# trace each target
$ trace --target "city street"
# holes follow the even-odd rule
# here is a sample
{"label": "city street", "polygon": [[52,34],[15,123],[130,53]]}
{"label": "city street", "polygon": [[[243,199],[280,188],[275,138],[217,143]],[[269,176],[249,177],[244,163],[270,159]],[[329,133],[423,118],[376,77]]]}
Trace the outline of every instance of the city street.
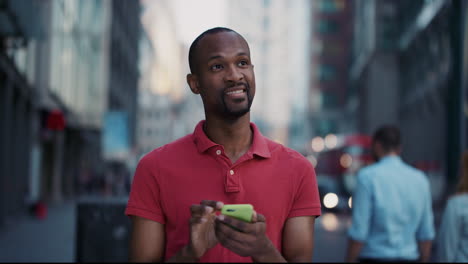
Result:
{"label": "city street", "polygon": [[36,219],[31,216],[23,216],[8,223],[0,232],[0,262],[74,262],[75,230],[75,202],[69,201],[62,204],[49,206],[47,218],[43,220]]}
{"label": "city street", "polygon": [[[42,220],[35,219],[31,217],[24,217],[13,223],[9,223],[5,229],[0,232],[0,262],[75,262],[76,214],[76,202],[68,201],[63,204],[55,206],[51,206],[48,210],[48,215],[46,219]],[[343,262],[346,248],[346,229],[349,223],[349,216],[325,213],[316,221],[315,238],[315,247],[314,251],[313,262]]]}
{"label": "city street", "polygon": [[[468,0],[416,0],[398,1],[376,0],[255,0],[251,1],[219,0],[194,1],[188,0],[94,0],[0,0],[0,262],[123,262],[128,260],[128,243],[131,233],[131,220],[123,214],[131,192],[134,203],[155,216],[164,207],[166,220],[183,220],[177,209],[186,207],[185,199],[198,200],[201,195],[227,201],[235,197],[255,204],[255,199],[280,194],[275,200],[286,202],[278,208],[306,208],[320,200],[323,214],[315,221],[313,262],[345,262],[352,205],[365,204],[356,192],[369,182],[372,208],[371,236],[384,236],[368,248],[368,256],[391,256],[409,257],[415,246],[412,237],[434,238],[431,255],[434,260],[443,255],[445,228],[438,230],[451,214],[442,214],[455,193],[468,193],[468,46]],[[378,243],[391,241],[398,230],[405,230],[401,243],[390,250]],[[177,221],[171,230],[184,231],[187,223]],[[409,234],[407,227],[417,225],[417,234]],[[313,168],[319,196],[310,177]],[[458,235],[463,227],[448,224]],[[264,188],[265,183],[272,183],[272,189]],[[285,219],[280,214],[268,218]],[[432,205],[434,218],[427,211]],[[374,227],[377,222],[387,228]]]}
{"label": "city street", "polygon": [[350,222],[350,216],[346,215],[330,213],[323,213],[317,220],[315,225],[314,248],[313,262],[344,262],[346,252],[347,240],[346,232]]}

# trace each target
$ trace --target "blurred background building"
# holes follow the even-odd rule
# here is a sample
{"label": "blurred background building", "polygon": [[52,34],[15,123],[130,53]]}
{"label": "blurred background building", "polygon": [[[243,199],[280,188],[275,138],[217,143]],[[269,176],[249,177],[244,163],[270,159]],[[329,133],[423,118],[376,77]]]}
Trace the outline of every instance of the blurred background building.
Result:
{"label": "blurred background building", "polygon": [[[370,133],[383,123],[392,123],[401,126],[403,138],[403,157],[413,165],[425,171],[431,181],[433,196],[435,200],[441,199],[448,184],[453,184],[453,179],[456,177],[460,154],[463,144],[459,126],[461,115],[461,93],[464,89],[460,80],[460,71],[462,35],[460,31],[461,19],[461,1],[446,1],[442,0],[424,1],[394,1],[390,0],[372,1],[363,1],[355,0],[356,17],[353,54],[350,78],[352,100],[348,108],[355,118],[355,126],[364,133]],[[351,105],[355,101],[360,103]]]}
{"label": "blurred background building", "polygon": [[82,192],[89,192],[99,188],[99,182],[104,180],[105,164],[102,147],[105,118],[108,111],[122,111],[126,113],[129,121],[127,125],[129,146],[133,144],[133,131],[136,115],[136,96],[138,75],[137,62],[139,27],[139,3],[135,1],[75,1],[52,0],[48,1],[4,1],[0,3],[1,18],[2,100],[2,134],[1,177],[0,220],[19,214],[32,203],[40,200],[60,202],[64,196],[70,198]]}
{"label": "blurred background building", "polygon": [[[392,123],[401,127],[403,136],[403,159],[426,173],[430,179],[437,224],[439,213],[458,178],[460,153],[468,147],[468,2],[461,0],[222,0],[103,0],[89,1],[67,0],[0,0],[0,260],[20,260],[21,254],[5,248],[14,246],[13,240],[4,240],[9,230],[23,244],[31,242],[31,234],[20,228],[18,219],[28,219],[31,206],[41,202],[50,206],[61,205],[69,210],[50,212],[53,216],[64,214],[73,219],[79,198],[93,197],[98,201],[120,196],[119,204],[125,203],[136,164],[141,157],[154,149],[192,132],[197,122],[205,117],[201,99],[192,93],[186,83],[189,44],[204,30],[218,26],[230,27],[244,36],[249,44],[255,69],[257,92],[252,108],[252,119],[266,136],[298,151],[307,157],[316,169],[325,214],[318,222],[317,240],[331,242],[317,245],[314,261],[340,261],[337,246],[345,244],[344,230],[349,222],[353,181],[357,170],[373,161],[370,155],[370,135],[382,124]],[[109,234],[123,245],[129,234],[125,221],[110,221],[104,210],[79,221],[105,220]],[[56,243],[73,240],[75,232],[53,227],[66,222],[73,228],[77,223],[53,218],[43,222],[52,228],[34,228],[35,237],[48,237],[49,233],[64,235]],[[45,252],[41,245],[33,245],[29,252]],[[66,256],[58,261],[74,261]],[[1,258],[11,253],[12,259]]]}
{"label": "blurred background building", "polygon": [[310,1],[267,0],[263,1],[228,1],[227,7],[229,16],[227,25],[237,31],[245,37],[250,46],[256,79],[256,91],[255,102],[252,106],[252,119],[267,136],[285,145],[290,141],[301,148],[300,137],[304,138],[309,126],[301,126],[305,130],[296,129],[295,133],[299,137],[289,138],[289,131],[290,120],[294,119],[296,123],[303,123],[306,119],[299,120],[306,114],[307,102],[305,101],[309,79],[309,65],[307,45],[309,41],[308,37]]}
{"label": "blurred background building", "polygon": [[309,103],[309,117],[314,125],[313,134],[323,137],[331,133],[341,133],[355,129],[350,125],[350,120],[345,113],[345,107],[348,97],[348,86],[347,78],[349,74],[349,67],[351,58],[353,17],[353,1],[333,0],[321,0],[317,1],[311,1],[312,5],[312,22],[310,46],[311,52],[311,70],[309,73],[311,76]]}
{"label": "blurred background building", "polygon": [[192,94],[186,82],[186,75],[189,71],[188,62],[188,51],[189,47],[184,44],[178,32],[175,8],[172,1],[167,0],[158,1],[143,1],[144,10],[141,17],[145,39],[141,42],[145,43],[141,50],[142,74],[139,85],[139,101],[140,113],[138,117],[138,135],[137,152],[138,158],[158,147],[162,146],[187,134],[192,132],[197,122],[204,119],[204,113],[200,98]]}

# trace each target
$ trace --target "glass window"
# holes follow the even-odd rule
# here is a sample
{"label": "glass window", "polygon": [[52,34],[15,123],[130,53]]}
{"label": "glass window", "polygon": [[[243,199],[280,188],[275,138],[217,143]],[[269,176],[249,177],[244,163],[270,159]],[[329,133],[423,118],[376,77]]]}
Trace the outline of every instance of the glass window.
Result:
{"label": "glass window", "polygon": [[320,135],[325,135],[331,133],[335,133],[333,132],[337,130],[337,126],[335,121],[326,119],[324,120],[319,120],[317,124],[316,125],[316,133]]}
{"label": "glass window", "polygon": [[322,102],[321,104],[323,109],[332,109],[337,107],[338,105],[338,98],[336,94],[332,92],[328,91],[324,91],[323,90],[321,100],[322,98]]}
{"label": "glass window", "polygon": [[337,22],[332,20],[321,20],[317,25],[318,28],[316,29],[319,33],[326,34],[334,33],[338,31],[339,30],[339,26]]}
{"label": "glass window", "polygon": [[324,13],[333,13],[342,11],[345,7],[346,2],[343,0],[321,0],[319,3],[319,10]]}
{"label": "glass window", "polygon": [[341,55],[343,51],[343,47],[342,47],[341,43],[337,43],[331,42],[333,43],[325,43],[327,44],[323,46],[323,53],[327,55],[331,55],[335,56],[337,55]]}
{"label": "glass window", "polygon": [[362,155],[364,153],[365,149],[360,146],[349,146],[345,148],[344,152],[345,152],[351,155]]}
{"label": "glass window", "polygon": [[325,64],[321,64],[318,68],[317,76],[319,80],[324,82],[333,80],[336,76],[336,70],[334,66],[332,65]]}

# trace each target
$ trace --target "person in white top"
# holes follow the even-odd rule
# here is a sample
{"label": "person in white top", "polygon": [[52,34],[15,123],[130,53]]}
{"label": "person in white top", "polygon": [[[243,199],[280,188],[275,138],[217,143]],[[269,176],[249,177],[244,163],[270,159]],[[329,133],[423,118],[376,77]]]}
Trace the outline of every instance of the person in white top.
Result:
{"label": "person in white top", "polygon": [[436,244],[437,261],[442,262],[468,262],[468,151],[465,151],[462,157],[462,170],[456,192],[447,202],[442,218],[437,241]]}

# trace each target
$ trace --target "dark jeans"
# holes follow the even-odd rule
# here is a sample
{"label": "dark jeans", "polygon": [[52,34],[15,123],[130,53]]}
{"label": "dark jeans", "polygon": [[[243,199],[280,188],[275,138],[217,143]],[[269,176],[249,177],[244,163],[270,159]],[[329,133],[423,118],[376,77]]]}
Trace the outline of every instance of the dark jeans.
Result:
{"label": "dark jeans", "polygon": [[406,263],[419,262],[419,260],[417,259],[412,260],[408,259],[390,259],[372,258],[359,258],[359,262],[362,263],[401,263]]}

